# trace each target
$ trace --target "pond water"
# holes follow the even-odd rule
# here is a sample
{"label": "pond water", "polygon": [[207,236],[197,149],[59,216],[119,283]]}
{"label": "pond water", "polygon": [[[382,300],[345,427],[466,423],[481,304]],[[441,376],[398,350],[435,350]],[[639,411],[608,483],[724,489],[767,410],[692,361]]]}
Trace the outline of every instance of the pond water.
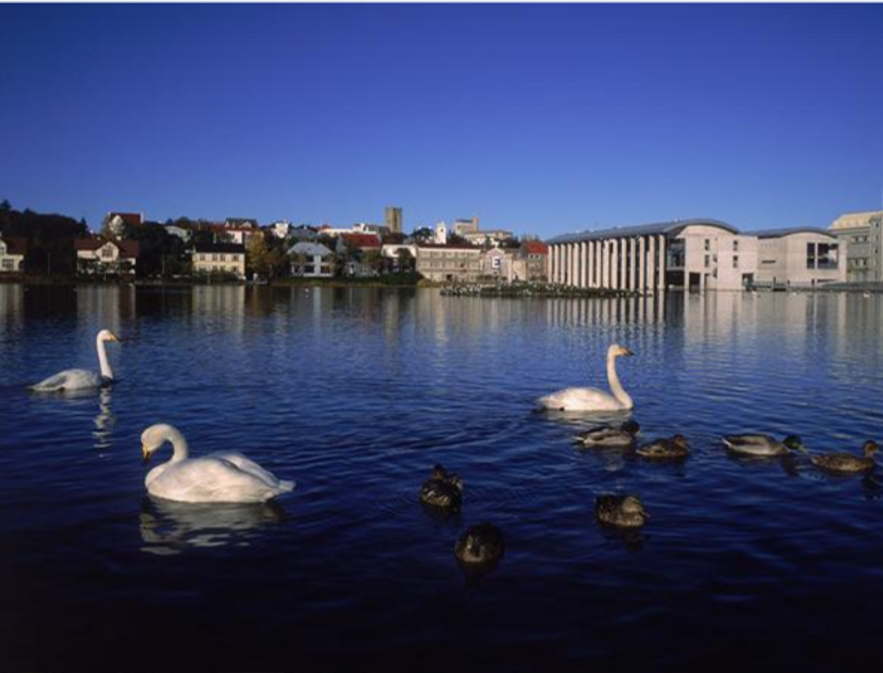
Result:
{"label": "pond water", "polygon": [[[590,670],[665,670],[706,665],[714,670],[876,670],[883,598],[883,486],[878,474],[843,479],[819,473],[805,459],[746,461],[725,454],[719,437],[735,432],[799,433],[810,451],[857,450],[866,438],[883,439],[883,299],[852,294],[717,294],[595,300],[446,298],[431,290],[208,287],[182,288],[95,287],[55,288],[0,285],[0,623],[4,668],[305,668],[311,670]],[[156,421],[172,423],[183,431],[194,453],[236,448],[282,477],[297,481],[296,491],[269,505],[190,506],[150,499],[145,493],[139,434]],[[644,439],[681,432],[691,441],[692,456],[682,465],[649,464],[621,455],[576,450],[571,437],[598,419],[536,413],[534,398],[567,385],[604,386],[604,354],[612,341],[628,345],[637,355],[619,361],[620,378],[634,399]],[[97,368],[93,337],[106,326],[125,340],[108,348],[118,380],[112,388],[74,398],[32,394],[25,386],[70,366]],[[454,542],[468,524],[493,521],[506,536],[506,554],[497,568],[481,577],[464,575],[453,554]],[[418,503],[419,488],[434,463],[442,463],[466,481],[462,514],[449,520],[431,516]],[[594,523],[593,500],[600,493],[637,493],[653,517],[639,534],[618,535]]]}

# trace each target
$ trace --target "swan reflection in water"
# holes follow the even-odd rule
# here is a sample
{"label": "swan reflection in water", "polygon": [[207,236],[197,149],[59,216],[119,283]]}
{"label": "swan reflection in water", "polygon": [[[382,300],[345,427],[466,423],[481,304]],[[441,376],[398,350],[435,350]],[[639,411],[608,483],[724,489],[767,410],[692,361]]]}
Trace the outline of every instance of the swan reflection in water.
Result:
{"label": "swan reflection in water", "polygon": [[146,495],[143,500],[140,515],[140,531],[143,542],[142,551],[159,555],[168,555],[181,553],[189,548],[214,548],[226,546],[247,546],[250,540],[263,530],[283,522],[287,517],[283,508],[275,502],[261,503],[183,503],[166,500]]}
{"label": "swan reflection in water", "polygon": [[94,421],[94,427],[92,434],[94,441],[94,447],[100,457],[104,455],[113,447],[112,435],[116,420],[111,408],[112,392],[111,388],[105,388],[100,391],[99,398],[99,412]]}

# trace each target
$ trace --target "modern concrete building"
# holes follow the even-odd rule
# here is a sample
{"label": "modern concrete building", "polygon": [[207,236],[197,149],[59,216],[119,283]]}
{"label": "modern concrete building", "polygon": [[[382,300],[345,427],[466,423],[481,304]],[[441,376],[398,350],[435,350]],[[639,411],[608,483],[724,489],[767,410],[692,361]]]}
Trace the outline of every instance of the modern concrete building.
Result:
{"label": "modern concrete building", "polygon": [[230,243],[197,243],[192,253],[192,269],[195,274],[231,274],[240,279],[245,279],[245,248],[242,244]]}
{"label": "modern concrete building", "polygon": [[477,280],[482,272],[482,251],[478,248],[472,246],[446,245],[427,243],[421,243],[416,246],[416,270],[429,280],[436,281],[450,281],[473,282]]}
{"label": "modern concrete building", "polygon": [[641,291],[660,291],[670,287],[693,289],[738,290],[753,283],[757,257],[757,239],[749,235],[743,235],[732,225],[714,219],[691,219],[629,227],[574,233],[557,237],[549,241],[549,281],[578,287]]}
{"label": "modern concrete building", "polygon": [[837,237],[830,231],[811,227],[757,231],[749,232],[758,238],[758,256],[755,284],[760,287],[806,288],[846,280],[846,265],[840,254],[840,248]]}
{"label": "modern concrete building", "polygon": [[390,206],[385,208],[385,226],[393,233],[402,233],[403,222],[402,213],[402,207],[394,207]]}
{"label": "modern concrete building", "polygon": [[845,214],[832,221],[830,232],[838,237],[841,249],[841,257],[845,256],[845,281],[850,282],[883,282],[883,211],[865,211]]}

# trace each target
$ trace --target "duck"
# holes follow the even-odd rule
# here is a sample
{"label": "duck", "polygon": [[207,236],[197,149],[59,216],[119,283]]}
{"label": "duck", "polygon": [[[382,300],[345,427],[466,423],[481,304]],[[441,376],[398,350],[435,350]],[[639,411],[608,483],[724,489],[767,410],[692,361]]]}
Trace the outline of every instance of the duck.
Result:
{"label": "duck", "polygon": [[742,435],[729,435],[722,438],[723,443],[731,452],[743,455],[761,457],[786,455],[799,450],[805,451],[802,441],[798,435],[788,435],[781,442],[766,434],[744,434]]}
{"label": "duck", "polygon": [[505,550],[504,538],[501,530],[492,523],[483,522],[471,526],[460,536],[455,545],[455,555],[462,564],[469,566],[487,566],[495,564],[502,558]]}
{"label": "duck", "polygon": [[834,452],[811,457],[812,463],[821,469],[826,471],[845,474],[852,474],[871,471],[876,465],[874,455],[880,448],[874,440],[866,440],[862,446],[863,456],[858,456],[848,453]]}
{"label": "duck", "polygon": [[687,439],[681,434],[677,434],[670,438],[661,438],[643,445],[636,450],[636,453],[646,459],[653,460],[685,460],[689,455],[689,444]]}
{"label": "duck", "polygon": [[622,528],[637,528],[643,526],[649,517],[637,495],[599,495],[595,501],[595,515],[600,523]]}
{"label": "duck", "polygon": [[161,423],[148,427],[141,435],[143,461],[146,466],[153,454],[169,442],[173,445],[173,455],[169,461],[152,469],[145,478],[145,485],[150,495],[172,501],[192,503],[261,503],[292,491],[295,487],[295,482],[282,480],[238,452],[220,451],[193,458],[189,457],[189,447],[182,433],[172,425]]}
{"label": "duck", "polygon": [[39,392],[52,392],[59,393],[83,391],[100,388],[112,384],[114,380],[114,374],[107,356],[105,343],[120,343],[118,339],[111,330],[103,329],[96,334],[96,347],[99,364],[100,372],[83,369],[69,369],[58,373],[30,387],[32,391]]}
{"label": "duck", "polygon": [[574,438],[575,443],[580,444],[585,448],[614,449],[625,449],[632,448],[636,441],[636,436],[640,431],[640,426],[635,420],[628,420],[621,424],[619,428],[608,426],[599,426],[577,434]]}
{"label": "duck", "polygon": [[461,505],[462,499],[463,482],[458,475],[448,472],[442,465],[438,464],[433,467],[429,478],[421,486],[420,500],[425,504],[448,511],[459,510]]}
{"label": "duck", "polygon": [[589,387],[576,387],[566,388],[541,397],[536,401],[541,409],[561,411],[620,411],[633,409],[634,403],[632,399],[623,388],[619,380],[616,369],[616,358],[624,356],[631,356],[635,355],[629,348],[613,343],[608,349],[606,358],[607,374],[611,392]]}

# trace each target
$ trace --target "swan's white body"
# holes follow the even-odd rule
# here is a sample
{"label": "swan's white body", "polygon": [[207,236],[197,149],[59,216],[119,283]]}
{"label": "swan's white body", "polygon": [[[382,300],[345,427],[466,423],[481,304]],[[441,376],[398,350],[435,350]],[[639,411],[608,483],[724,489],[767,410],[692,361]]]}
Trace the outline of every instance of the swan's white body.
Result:
{"label": "swan's white body", "polygon": [[109,341],[118,342],[116,336],[109,330],[101,330],[96,337],[96,347],[99,361],[100,373],[83,369],[72,369],[63,371],[31,387],[32,390],[40,392],[57,392],[80,391],[97,388],[113,382],[114,376],[106,352],[105,343]]}
{"label": "swan's white body", "polygon": [[629,410],[634,407],[633,399],[624,391],[617,374],[615,362],[617,357],[625,355],[633,355],[630,350],[614,343],[608,350],[607,359],[607,373],[611,392],[604,391],[596,388],[582,387],[566,388],[542,397],[538,401],[539,406],[545,409],[565,411],[612,411]]}
{"label": "swan's white body", "polygon": [[142,435],[142,448],[145,461],[168,440],[173,444],[173,456],[169,461],[152,469],[146,476],[145,484],[149,493],[157,497],[180,502],[199,503],[252,503],[263,502],[294,489],[295,482],[279,480],[274,475],[243,455],[230,451],[221,451],[194,458],[188,458],[188,445],[182,434],[171,425],[158,424],[146,429]]}

